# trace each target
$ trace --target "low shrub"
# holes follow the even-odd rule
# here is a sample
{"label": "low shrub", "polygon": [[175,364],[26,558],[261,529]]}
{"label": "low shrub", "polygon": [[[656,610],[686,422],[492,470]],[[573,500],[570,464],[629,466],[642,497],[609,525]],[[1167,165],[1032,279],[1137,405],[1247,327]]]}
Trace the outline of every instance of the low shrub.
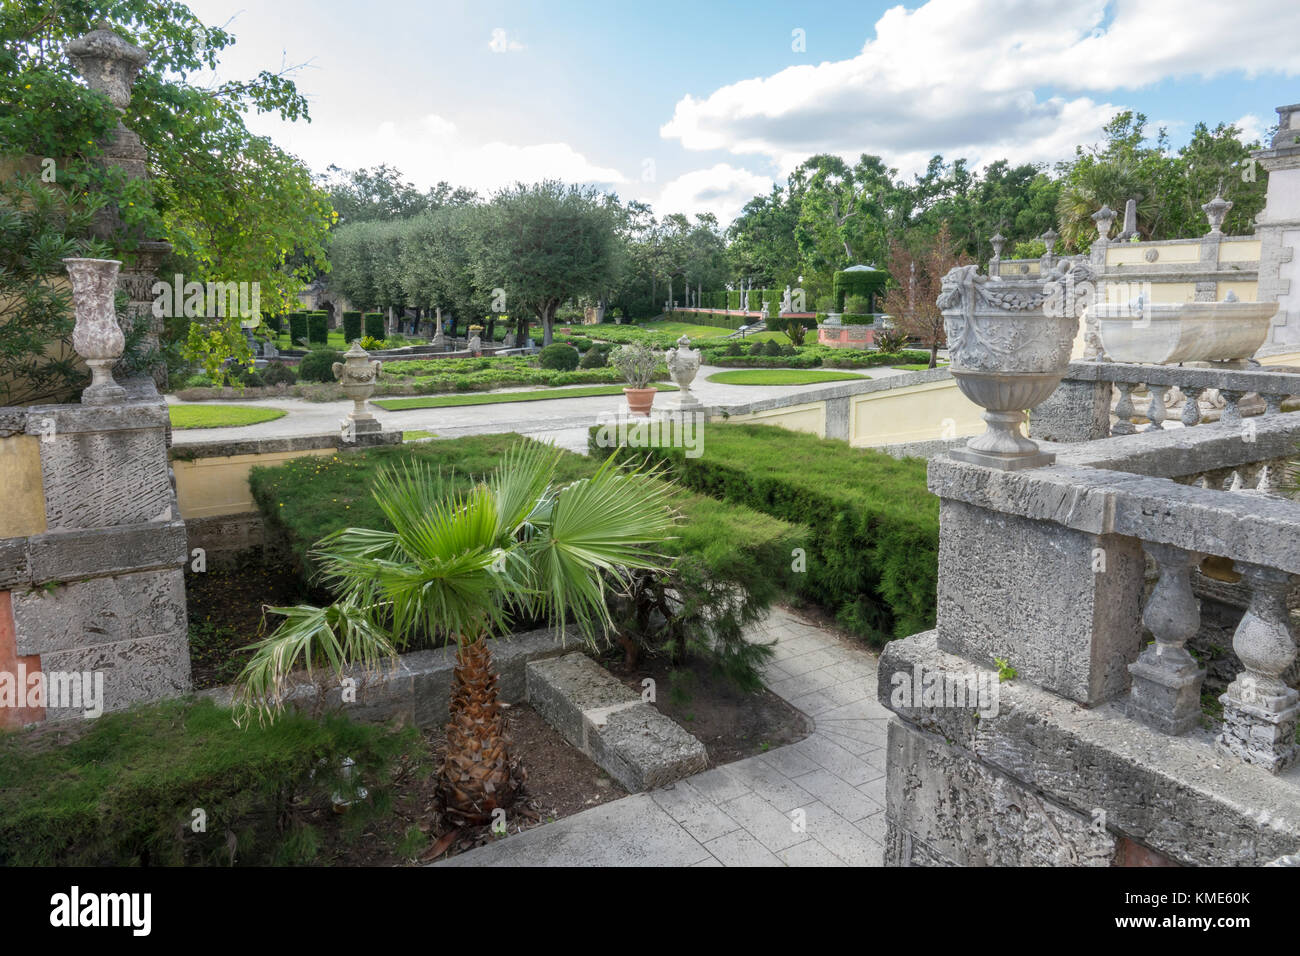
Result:
{"label": "low shrub", "polygon": [[649,456],[665,464],[673,478],[693,490],[760,510],[774,517],[808,524],[811,528],[808,573],[800,576],[800,592],[834,612],[840,624],[878,643],[934,627],[938,561],[938,500],[926,487],[926,462],[922,459],[897,460],[881,452],[852,448],[846,443],[772,426],[709,424],[706,455],[689,459],[682,448],[602,448],[595,427],[589,447],[593,455],[635,459]]}
{"label": "low shrub", "polygon": [[298,376],[293,367],[279,363],[269,365],[262,373],[263,383],[269,386],[290,385],[296,384]]}
{"label": "low shrub", "polygon": [[[364,784],[373,797],[353,804],[351,812],[373,820],[386,799],[396,758],[413,747],[417,732],[356,723],[336,714],[319,721],[292,711],[268,726],[235,727],[231,713],[206,700],[174,700],[109,714],[67,730],[62,743],[39,729],[0,734],[0,866],[93,866],[260,865],[310,862],[320,841],[305,815],[331,806],[331,794]],[[207,831],[197,833],[188,825],[197,806],[206,812]],[[343,759],[354,760],[352,784],[342,778]]]}
{"label": "low shrub", "polygon": [[538,363],[541,368],[559,371],[572,371],[578,368],[580,358],[578,350],[569,345],[561,343],[555,343],[542,349],[538,355]]}
{"label": "low shrub", "polygon": [[343,360],[342,354],[338,350],[327,348],[319,348],[309,351],[301,360],[298,366],[298,377],[305,382],[335,382],[332,365]]}
{"label": "low shrub", "polygon": [[590,348],[582,357],[579,363],[579,367],[583,369],[599,368],[608,367],[608,353],[596,348]]}
{"label": "low shrub", "polygon": [[765,354],[765,344],[761,341],[754,341],[749,348],[749,355],[757,357]]}
{"label": "low shrub", "polygon": [[349,344],[362,338],[362,314],[357,311],[345,311],[342,315],[342,322],[344,341]]}
{"label": "low shrub", "polygon": [[765,344],[764,348],[764,352],[767,356],[776,357],[782,354],[781,348],[779,343],[773,339],[769,339]]}
{"label": "low shrub", "polygon": [[244,387],[263,387],[264,380],[258,369],[240,365],[234,367],[228,372],[227,377],[231,384],[237,384]]}

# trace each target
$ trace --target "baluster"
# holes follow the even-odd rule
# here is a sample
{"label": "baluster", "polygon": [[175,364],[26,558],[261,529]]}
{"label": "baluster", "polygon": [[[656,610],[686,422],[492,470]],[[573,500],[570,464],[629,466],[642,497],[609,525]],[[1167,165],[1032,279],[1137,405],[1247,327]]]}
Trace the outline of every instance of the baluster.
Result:
{"label": "baluster", "polygon": [[1166,734],[1181,735],[1196,726],[1200,713],[1200,688],[1206,673],[1185,648],[1186,641],[1196,634],[1200,623],[1200,607],[1191,589],[1190,572],[1197,558],[1192,552],[1167,544],[1144,542],[1143,546],[1158,564],[1159,576],[1143,614],[1143,622],[1155,638],[1155,643],[1147,647],[1129,669],[1132,678],[1128,710],[1130,716]]}
{"label": "baluster", "polygon": [[1225,483],[1224,491],[1232,492],[1240,492],[1243,488],[1243,482],[1239,471],[1233,470],[1230,477]]}
{"label": "baluster", "polygon": [[1136,429],[1131,420],[1135,412],[1132,400],[1132,394],[1136,386],[1132,383],[1122,383],[1115,383],[1120,393],[1114,414],[1118,418],[1111,430],[1113,435],[1126,435],[1135,433]]}
{"label": "baluster", "polygon": [[1156,431],[1163,430],[1163,423],[1166,419],[1165,398],[1170,386],[1149,385],[1150,397],[1147,414],[1150,423],[1143,431]]}
{"label": "baluster", "polygon": [[1276,496],[1278,492],[1274,479],[1272,467],[1266,464],[1260,471],[1257,485],[1255,490],[1260,493],[1265,495]]}
{"label": "baluster", "polygon": [[1281,413],[1281,407],[1282,403],[1288,396],[1285,394],[1267,393],[1260,396],[1266,401],[1265,415],[1273,415]]}
{"label": "baluster", "polygon": [[1220,423],[1236,426],[1240,426],[1242,419],[1239,407],[1239,403],[1246,393],[1240,390],[1221,389],[1220,394],[1226,403],[1220,418]]}
{"label": "baluster", "polygon": [[1199,399],[1206,389],[1191,387],[1183,387],[1185,400],[1181,415],[1181,423],[1187,427],[1192,427],[1200,423],[1201,417],[1199,406]]}
{"label": "baluster", "polygon": [[1300,693],[1288,687],[1282,678],[1298,652],[1290,628],[1287,594],[1292,575],[1282,570],[1238,561],[1238,566],[1251,592],[1250,603],[1234,635],[1233,648],[1244,668],[1220,698],[1224,708],[1224,724],[1216,743],[1224,751],[1278,774],[1297,760],[1296,730],[1300,717]]}

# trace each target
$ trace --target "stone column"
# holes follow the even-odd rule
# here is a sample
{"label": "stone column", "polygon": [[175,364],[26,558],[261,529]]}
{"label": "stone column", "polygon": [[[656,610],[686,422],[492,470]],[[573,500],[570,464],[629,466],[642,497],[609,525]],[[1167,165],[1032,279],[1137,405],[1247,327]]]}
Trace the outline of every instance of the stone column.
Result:
{"label": "stone column", "polygon": [[1261,302],[1279,302],[1279,310],[1274,319],[1269,338],[1257,354],[1262,356],[1300,350],[1300,285],[1294,281],[1300,278],[1300,263],[1295,254],[1300,242],[1300,104],[1277,107],[1280,127],[1269,148],[1254,153],[1253,157],[1269,175],[1266,204],[1256,221],[1255,235],[1261,240],[1257,299]]}

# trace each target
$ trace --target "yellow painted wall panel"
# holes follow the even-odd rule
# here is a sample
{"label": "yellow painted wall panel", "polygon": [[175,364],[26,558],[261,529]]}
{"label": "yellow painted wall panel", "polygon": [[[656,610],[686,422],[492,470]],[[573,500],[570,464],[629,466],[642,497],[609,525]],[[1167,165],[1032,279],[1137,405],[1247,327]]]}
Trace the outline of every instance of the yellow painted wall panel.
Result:
{"label": "yellow painted wall panel", "polygon": [[1258,240],[1224,241],[1220,247],[1219,259],[1220,263],[1228,262],[1241,263],[1249,262],[1254,264],[1259,261],[1261,253],[1261,242]]}
{"label": "yellow painted wall panel", "polygon": [[40,438],[34,435],[17,435],[0,439],[0,489],[3,489],[4,505],[0,510],[0,538],[26,536],[46,532],[43,485],[40,460]]}
{"label": "yellow painted wall panel", "polygon": [[[727,421],[737,423],[754,423],[780,426],[788,429],[813,433],[825,438],[825,402],[818,402],[809,404],[785,407],[739,416],[731,416]],[[707,447],[707,434],[704,441]]]}
{"label": "yellow painted wall panel", "polygon": [[850,425],[850,444],[859,447],[967,436],[980,433],[985,429],[981,409],[962,394],[953,379],[862,394],[852,398]]}
{"label": "yellow painted wall panel", "polygon": [[189,461],[176,460],[172,463],[176,481],[179,508],[183,518],[205,517],[246,512],[256,510],[248,480],[251,468],[273,466],[291,459],[307,456],[329,456],[337,453],[333,448],[297,451],[204,458]]}

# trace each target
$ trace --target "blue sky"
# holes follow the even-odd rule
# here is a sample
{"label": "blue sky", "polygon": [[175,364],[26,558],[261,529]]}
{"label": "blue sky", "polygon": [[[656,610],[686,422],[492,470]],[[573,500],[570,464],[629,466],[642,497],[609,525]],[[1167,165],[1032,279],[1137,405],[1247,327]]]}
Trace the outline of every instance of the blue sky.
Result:
{"label": "blue sky", "polygon": [[1140,109],[1181,143],[1197,120],[1238,122],[1260,135],[1275,119],[1274,106],[1300,101],[1300,4],[1292,0],[1141,0],[931,0],[906,6],[881,3],[519,2],[436,3],[324,0],[191,0],[190,7],[209,24],[227,23],[239,42],[223,56],[222,79],[305,63],[293,76],[311,103],[311,125],[254,117],[249,123],[320,171],[331,163],[350,168],[388,162],[422,188],[442,179],[487,191],[513,181],[552,177],[595,183],[653,203],[657,211],[714,211],[724,220],[813,152],[877,153],[908,174],[937,152],[981,164],[996,159],[1047,161],[1068,157],[1075,143],[1096,142],[1103,122],[1121,108]]}

